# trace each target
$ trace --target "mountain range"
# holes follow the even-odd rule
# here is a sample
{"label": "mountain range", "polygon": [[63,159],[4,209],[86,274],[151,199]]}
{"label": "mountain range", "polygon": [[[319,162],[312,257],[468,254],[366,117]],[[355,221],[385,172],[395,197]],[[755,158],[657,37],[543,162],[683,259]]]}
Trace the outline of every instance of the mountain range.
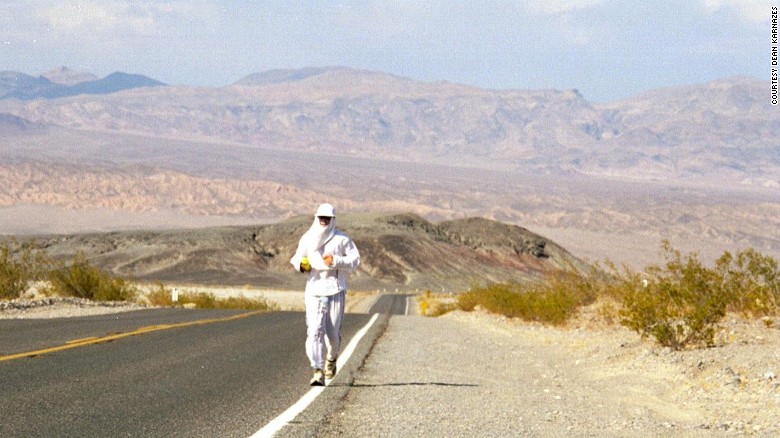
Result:
{"label": "mountain range", "polygon": [[152,87],[166,85],[160,82],[142,75],[115,72],[103,78],[99,79],[91,73],[73,71],[64,67],[60,67],[40,76],[34,77],[23,73],[11,71],[0,72],[0,99],[17,99],[25,101],[41,99],[54,99],[85,94],[90,95],[97,95],[108,94],[124,90],[142,87]]}
{"label": "mountain range", "polygon": [[[577,254],[633,260],[651,260],[661,238],[710,253],[748,245],[780,255],[780,144],[780,115],[766,96],[767,83],[754,78],[732,77],[701,84],[655,90],[617,102],[593,103],[576,90],[491,90],[444,82],[422,82],[378,72],[339,67],[262,71],[220,88],[165,85],[151,79],[138,82],[119,80],[136,76],[119,73],[100,80],[88,73],[57,69],[38,78],[8,71],[0,76],[0,208],[6,219],[0,234],[106,230],[132,226],[150,228],[187,226],[205,221],[217,224],[272,222],[309,212],[325,199],[353,212],[410,212],[434,221],[478,216],[540,230]],[[46,80],[70,95],[22,93],[9,85]],[[46,220],[37,206],[50,208],[47,214],[71,220]],[[149,84],[138,87],[97,86],[102,83]],[[99,90],[99,94],[74,94],[80,90]]]}
{"label": "mountain range", "polygon": [[0,75],[4,99],[0,101],[0,111],[32,123],[80,130],[138,134],[146,136],[239,144],[255,147],[324,152],[360,156],[553,173],[578,173],[652,180],[677,179],[780,187],[780,118],[766,97],[766,84],[756,79],[737,77],[691,86],[649,92],[623,101],[600,104],[590,102],[576,90],[489,90],[442,82],[425,83],[382,73],[335,67],[272,71],[250,75],[222,89],[167,86],[143,76],[115,73],[105,78],[68,85],[6,72]]}

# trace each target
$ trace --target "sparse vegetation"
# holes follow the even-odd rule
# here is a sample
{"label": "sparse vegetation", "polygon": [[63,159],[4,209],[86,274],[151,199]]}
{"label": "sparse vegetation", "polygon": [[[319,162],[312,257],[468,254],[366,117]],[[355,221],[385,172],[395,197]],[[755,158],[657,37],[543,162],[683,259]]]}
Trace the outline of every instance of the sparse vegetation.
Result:
{"label": "sparse vegetation", "polygon": [[[712,345],[718,324],[729,311],[749,317],[761,318],[768,327],[772,325],[772,316],[780,315],[780,274],[777,261],[752,249],[733,254],[726,252],[710,267],[704,266],[696,253],[683,254],[665,241],[662,245],[666,259],[664,265],[647,267],[641,272],[624,267],[620,269],[609,263],[586,272],[571,269],[553,273],[543,280],[532,284],[506,283],[475,287],[459,295],[426,293],[418,297],[419,313],[430,316],[438,316],[456,309],[470,311],[480,307],[497,314],[561,326],[578,314],[583,306],[596,304],[595,314],[606,323],[618,323],[673,349]],[[81,252],[68,264],[55,265],[43,250],[30,243],[20,244],[14,241],[5,241],[0,244],[0,299],[13,299],[22,296],[34,280],[48,285],[43,290],[46,294],[84,298],[99,301],[135,301],[139,291],[132,283],[91,265]],[[174,304],[170,289],[160,283],[144,297],[152,305],[167,306],[180,305],[204,308],[274,310],[274,306],[262,298],[252,299],[243,296],[220,298],[211,293],[181,293]]]}
{"label": "sparse vegetation", "polygon": [[491,312],[496,313],[509,317],[515,317],[530,321],[537,321],[557,325],[563,324],[576,313],[581,306],[592,303],[596,296],[595,290],[602,286],[587,275],[573,271],[562,272],[549,275],[545,282],[528,285],[514,283],[498,284],[475,288],[458,296],[458,304],[461,309],[469,311],[479,306]]}
{"label": "sparse vegetation", "polygon": [[76,297],[99,301],[133,301],[137,294],[136,288],[124,279],[113,276],[109,273],[89,264],[84,254],[78,253],[71,264],[49,272],[50,293],[55,295]]}
{"label": "sparse vegetation", "polygon": [[563,324],[577,313],[581,307],[597,301],[603,303],[596,314],[609,323],[616,321],[644,336],[651,336],[661,345],[679,350],[691,346],[708,346],[713,344],[714,334],[718,324],[729,311],[755,317],[780,314],[780,274],[776,261],[751,249],[741,252],[734,256],[727,252],[718,260],[712,269],[703,265],[696,253],[684,255],[665,241],[662,245],[666,258],[665,265],[647,267],[642,273],[626,268],[618,269],[609,263],[586,274],[572,271],[557,274],[540,283],[532,285],[498,284],[473,289],[458,296],[458,308],[471,312],[477,305],[493,313],[552,324]]}
{"label": "sparse vegetation", "polygon": [[[138,288],[130,281],[112,275],[108,272],[90,264],[84,253],[78,253],[70,263],[55,264],[45,252],[36,248],[34,243],[20,244],[14,241],[0,242],[0,299],[10,299],[19,298],[29,289],[32,282],[40,279],[44,285],[40,291],[47,295],[83,298],[95,301],[135,301],[140,298]],[[157,283],[155,288],[142,298],[150,304],[159,306],[188,305],[200,308],[226,309],[274,310],[275,306],[263,298],[253,299],[242,296],[236,297],[218,298],[212,293],[189,293],[180,295],[177,303],[173,302],[170,289],[161,283]]]}
{"label": "sparse vegetation", "polygon": [[12,299],[19,298],[28,288],[31,282],[37,279],[44,268],[46,264],[43,252],[36,249],[34,245],[22,245],[13,240],[0,242],[0,299]]}
{"label": "sparse vegetation", "polygon": [[254,299],[241,296],[235,297],[217,298],[214,294],[202,292],[194,293],[182,293],[178,295],[178,301],[174,302],[172,298],[172,290],[168,288],[162,283],[157,283],[155,289],[146,294],[146,299],[151,305],[160,306],[185,306],[190,305],[197,308],[220,309],[264,310],[275,310],[276,307],[263,298],[258,298]]}
{"label": "sparse vegetation", "polygon": [[730,297],[739,293],[724,288],[723,279],[713,270],[702,265],[695,253],[684,256],[664,242],[667,260],[664,268],[653,266],[646,269],[647,278],[638,284],[633,280],[637,277],[633,275],[618,279],[623,300],[623,306],[621,324],[644,336],[651,335],[662,345],[678,350],[690,345],[712,345],[716,324],[725,316]]}
{"label": "sparse vegetation", "polygon": [[748,249],[734,256],[728,252],[724,253],[716,263],[716,271],[724,280],[724,289],[729,296],[729,310],[756,317],[762,316],[775,315],[780,311],[780,274],[777,261],[752,249]]}
{"label": "sparse vegetation", "polygon": [[172,298],[172,290],[168,288],[161,282],[155,283],[155,288],[150,291],[144,295],[145,300],[152,306],[156,306],[165,307],[174,305]]}
{"label": "sparse vegetation", "polygon": [[457,301],[453,299],[452,295],[442,293],[436,294],[428,290],[423,295],[418,296],[416,300],[419,306],[420,314],[433,317],[442,315],[452,311],[458,308]]}
{"label": "sparse vegetation", "polygon": [[192,302],[198,308],[227,309],[260,310],[272,310],[275,308],[263,298],[258,298],[254,299],[242,296],[235,297],[217,298],[214,294],[208,293],[196,293],[194,294],[183,294],[179,296],[179,303],[185,305]]}

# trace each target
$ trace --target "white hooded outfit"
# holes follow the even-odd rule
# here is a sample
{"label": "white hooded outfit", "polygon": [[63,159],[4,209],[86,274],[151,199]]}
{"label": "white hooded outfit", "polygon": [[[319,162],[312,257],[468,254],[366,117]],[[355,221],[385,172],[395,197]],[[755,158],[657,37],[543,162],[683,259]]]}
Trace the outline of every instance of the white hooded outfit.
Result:
{"label": "white hooded outfit", "polygon": [[[307,328],[306,351],[313,369],[323,369],[325,357],[335,360],[339,352],[341,340],[340,330],[343,317],[348,274],[360,265],[360,256],[357,248],[351,239],[336,229],[335,209],[329,204],[322,204],[318,209],[310,229],[301,237],[295,254],[289,262],[299,271],[303,257],[307,257],[311,266],[305,288],[305,301]],[[330,223],[324,227],[320,225],[319,216],[331,217]],[[329,255],[333,257],[333,262],[329,267],[322,258]]]}

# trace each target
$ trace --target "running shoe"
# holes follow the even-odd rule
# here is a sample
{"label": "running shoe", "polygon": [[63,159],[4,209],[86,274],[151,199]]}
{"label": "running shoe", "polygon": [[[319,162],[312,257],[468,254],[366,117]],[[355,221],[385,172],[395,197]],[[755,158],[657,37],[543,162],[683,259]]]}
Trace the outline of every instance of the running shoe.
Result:
{"label": "running shoe", "polygon": [[317,368],[314,372],[313,376],[310,381],[310,386],[324,386],[325,384],[325,377],[322,370]]}
{"label": "running shoe", "polygon": [[337,371],[337,361],[334,357],[334,359],[327,359],[326,361],[324,374],[325,378],[329,379],[333,379]]}

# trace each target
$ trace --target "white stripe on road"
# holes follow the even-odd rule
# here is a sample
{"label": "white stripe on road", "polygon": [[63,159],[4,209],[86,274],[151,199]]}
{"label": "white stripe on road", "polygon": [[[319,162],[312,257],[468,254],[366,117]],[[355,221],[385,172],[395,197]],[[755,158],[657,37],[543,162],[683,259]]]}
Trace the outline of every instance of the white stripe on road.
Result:
{"label": "white stripe on road", "polygon": [[[302,412],[324,391],[325,387],[314,387],[293,405],[249,438],[264,438],[271,437],[277,432],[292,421]],[[339,356],[337,360],[337,369],[342,369],[345,364],[356,348],[358,343],[376,321],[379,315],[375,313],[368,323],[358,331],[344,350]]]}

